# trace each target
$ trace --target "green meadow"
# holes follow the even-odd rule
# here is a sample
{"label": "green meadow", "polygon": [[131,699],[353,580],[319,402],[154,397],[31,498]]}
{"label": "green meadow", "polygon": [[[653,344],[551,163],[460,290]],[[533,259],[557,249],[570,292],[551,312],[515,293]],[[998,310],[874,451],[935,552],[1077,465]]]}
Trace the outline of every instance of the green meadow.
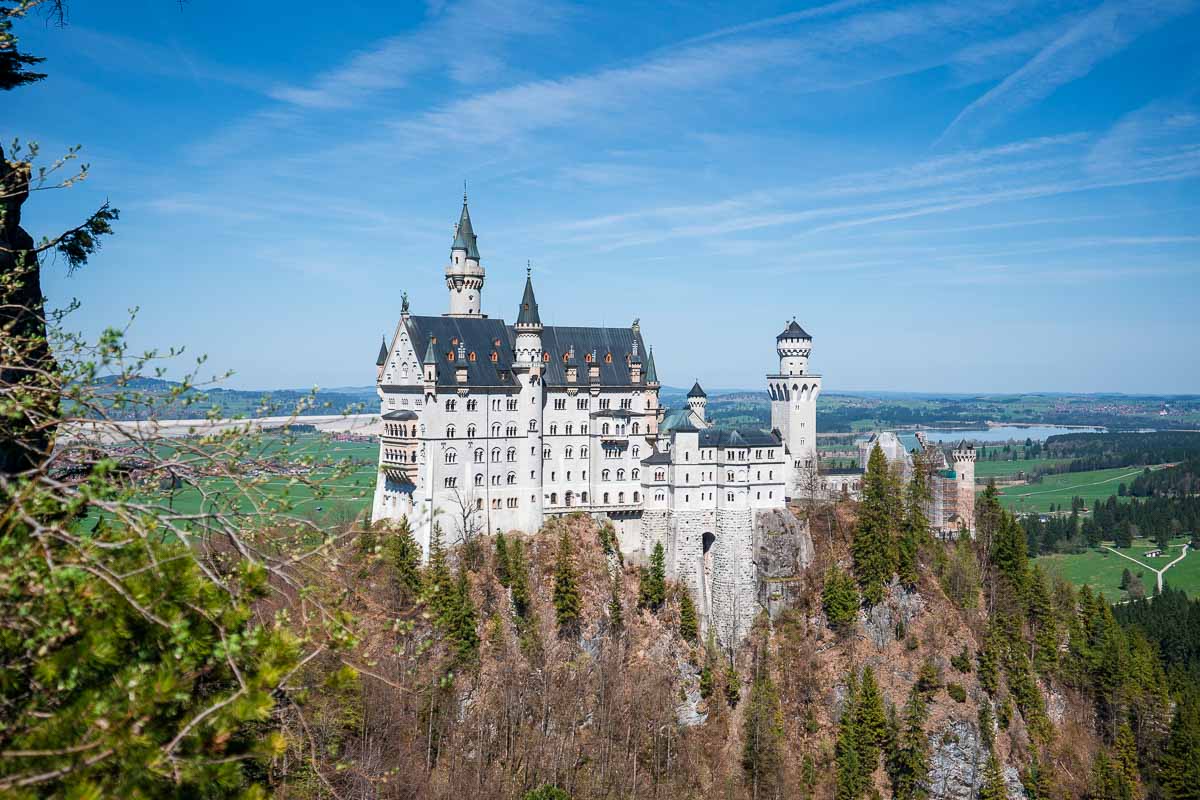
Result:
{"label": "green meadow", "polygon": [[[1186,537],[1172,541],[1167,555],[1157,558],[1147,558],[1145,554],[1156,547],[1153,542],[1143,539],[1136,540],[1131,547],[1117,551],[1143,564],[1141,566],[1109,550],[1099,548],[1076,554],[1057,554],[1038,557],[1035,562],[1048,574],[1059,576],[1077,587],[1087,585],[1113,602],[1123,599],[1125,595],[1120,586],[1122,574],[1127,567],[1135,577],[1139,575],[1149,597],[1158,586],[1154,569],[1162,569],[1179,556],[1182,545],[1189,541]],[[1164,573],[1164,584],[1186,591],[1190,596],[1200,590],[1200,555],[1189,549],[1187,556]]]}
{"label": "green meadow", "polygon": [[1000,490],[1001,503],[1011,511],[1048,512],[1052,503],[1055,507],[1069,506],[1073,497],[1082,497],[1090,508],[1093,500],[1104,500],[1116,494],[1120,483],[1129,483],[1144,470],[1140,466],[1049,475],[1045,476],[1042,481],[1032,484],[1006,487]]}

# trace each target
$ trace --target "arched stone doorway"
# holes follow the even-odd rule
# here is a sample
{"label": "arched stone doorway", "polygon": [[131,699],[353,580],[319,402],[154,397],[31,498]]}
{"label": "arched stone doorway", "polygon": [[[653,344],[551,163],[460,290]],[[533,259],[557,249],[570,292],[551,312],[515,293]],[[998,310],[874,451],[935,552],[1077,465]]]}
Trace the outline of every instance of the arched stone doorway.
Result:
{"label": "arched stone doorway", "polygon": [[714,559],[713,546],[715,542],[715,534],[706,531],[702,536],[702,559],[700,576],[701,602],[702,619],[706,621],[711,620],[713,588],[713,565]]}

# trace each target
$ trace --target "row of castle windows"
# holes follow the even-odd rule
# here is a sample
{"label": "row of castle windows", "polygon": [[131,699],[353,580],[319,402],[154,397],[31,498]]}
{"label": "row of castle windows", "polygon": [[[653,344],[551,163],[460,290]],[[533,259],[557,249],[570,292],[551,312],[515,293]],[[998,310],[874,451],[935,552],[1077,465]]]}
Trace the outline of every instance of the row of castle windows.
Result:
{"label": "row of castle windows", "polygon": [[[394,438],[405,438],[409,436],[409,426],[391,423],[385,423],[385,435]],[[414,423],[412,427],[412,435],[415,437],[417,433],[417,427]]]}
{"label": "row of castle windows", "polygon": [[[506,405],[506,410],[512,411],[518,409],[518,403],[517,399],[510,398],[506,399],[496,398],[492,400],[491,407],[493,411],[500,411],[502,403]],[[475,399],[468,399],[465,403],[465,411],[472,412],[478,410],[478,401]],[[457,406],[457,402],[455,398],[450,398],[445,401],[445,411],[450,412],[456,411]]]}

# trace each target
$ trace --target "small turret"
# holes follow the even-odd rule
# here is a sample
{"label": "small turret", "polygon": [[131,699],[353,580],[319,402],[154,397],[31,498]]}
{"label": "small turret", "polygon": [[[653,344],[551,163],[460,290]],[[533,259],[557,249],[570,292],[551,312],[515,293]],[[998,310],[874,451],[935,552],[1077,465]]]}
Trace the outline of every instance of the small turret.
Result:
{"label": "small turret", "polygon": [[634,384],[642,384],[643,363],[639,348],[639,339],[640,327],[639,323],[636,319],[632,326],[632,336],[631,351],[629,356],[630,378],[630,382]]}
{"label": "small turret", "polygon": [[476,235],[473,230],[468,208],[467,196],[464,192],[462,209],[451,248],[450,261],[445,270],[446,283],[450,294],[450,309],[447,316],[480,317],[482,287],[484,283],[485,273],[481,265]]}
{"label": "small turret", "polygon": [[382,369],[386,362],[388,354],[388,350],[385,336],[381,336],[381,345],[378,354],[376,363],[378,368]]}
{"label": "small turret", "polygon": [[812,343],[811,337],[793,318],[784,330],[777,337],[777,350],[780,360],[780,374],[797,376],[806,374]]}
{"label": "small turret", "polygon": [[660,385],[656,370],[652,346],[649,351],[645,365],[645,381],[647,386],[656,388]]}
{"label": "small turret", "polygon": [[697,380],[687,395],[687,402],[690,410],[702,421],[706,421],[705,412],[706,414],[707,396]]}
{"label": "small turret", "polygon": [[541,336],[543,329],[531,278],[531,268],[527,268],[527,278],[517,318],[514,327],[516,335],[515,342],[515,352],[517,365],[528,368],[536,366],[540,367],[543,361],[542,342]]}
{"label": "small turret", "polygon": [[435,391],[437,379],[437,355],[435,349],[434,337],[430,334],[426,352],[422,362],[423,368],[423,377],[425,384],[426,392],[431,393]]}

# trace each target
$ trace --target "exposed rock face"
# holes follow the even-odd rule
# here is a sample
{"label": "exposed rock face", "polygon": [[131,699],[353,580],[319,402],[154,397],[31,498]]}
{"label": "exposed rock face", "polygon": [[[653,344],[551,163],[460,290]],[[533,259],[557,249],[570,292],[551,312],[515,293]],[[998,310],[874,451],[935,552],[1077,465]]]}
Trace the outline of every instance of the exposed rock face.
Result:
{"label": "exposed rock face", "polygon": [[760,511],[755,514],[753,537],[754,557],[757,579],[757,596],[759,603],[774,618],[783,610],[794,606],[802,584],[804,570],[814,559],[814,548],[807,524],[786,508]]}
{"label": "exposed rock face", "polygon": [[677,660],[681,681],[685,688],[684,700],[676,707],[676,716],[680,726],[689,727],[700,725],[706,721],[708,716],[706,703],[701,696],[699,686],[700,669],[683,658],[678,656]]}
{"label": "exposed rock face", "polygon": [[[969,720],[958,719],[949,721],[942,729],[931,734],[928,785],[930,800],[975,800],[982,785],[988,753],[977,726]],[[1016,768],[1008,767],[1004,769],[1004,779],[1009,800],[1025,800],[1025,793]]]}
{"label": "exposed rock face", "polygon": [[897,580],[893,580],[883,601],[869,609],[860,611],[860,619],[867,635],[877,647],[882,648],[896,639],[897,626],[901,624],[906,627],[920,616],[925,603],[917,592],[906,590]]}

